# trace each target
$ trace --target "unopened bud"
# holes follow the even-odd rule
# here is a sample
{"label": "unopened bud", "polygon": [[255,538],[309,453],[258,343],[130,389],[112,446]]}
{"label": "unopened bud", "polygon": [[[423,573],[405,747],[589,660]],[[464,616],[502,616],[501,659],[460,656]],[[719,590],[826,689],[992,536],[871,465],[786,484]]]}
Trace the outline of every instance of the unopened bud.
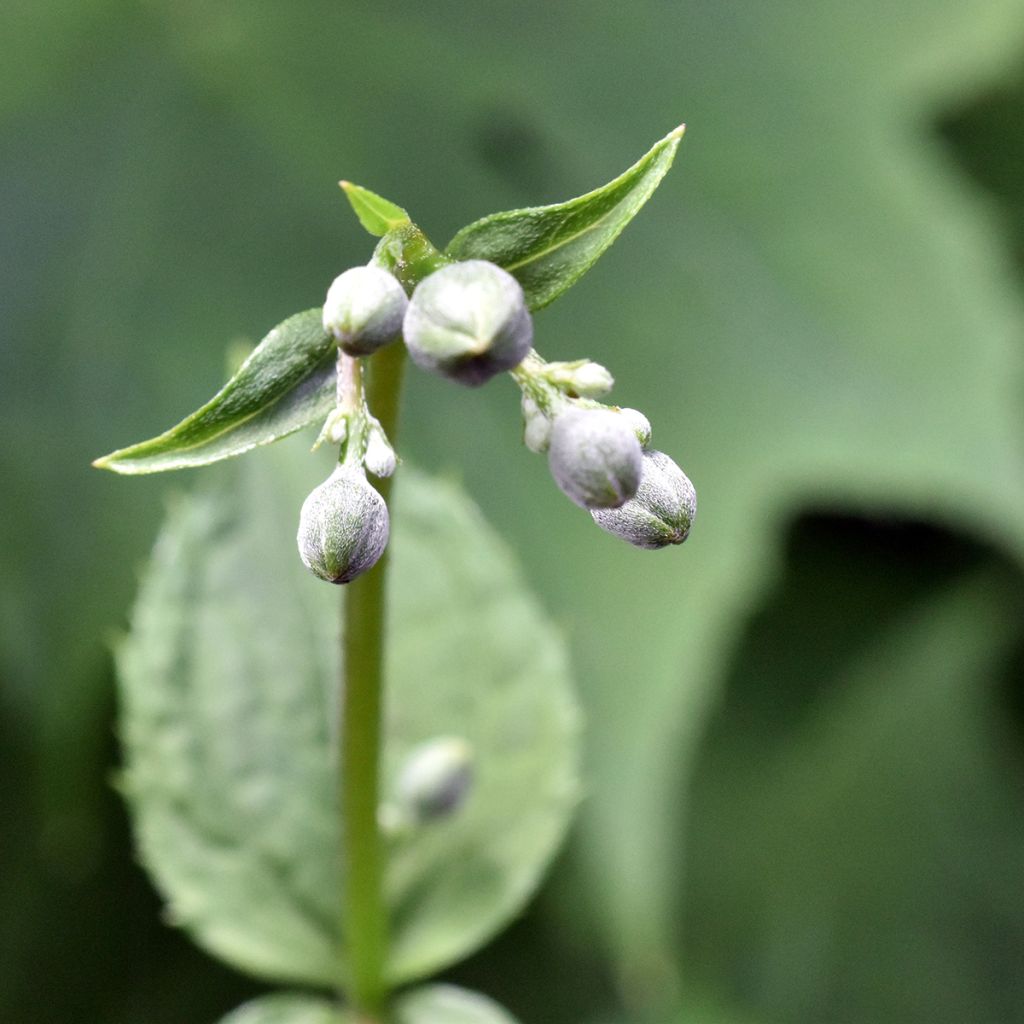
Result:
{"label": "unopened bud", "polygon": [[576,504],[591,509],[617,508],[634,495],[640,482],[642,456],[641,447],[628,421],[619,414],[608,409],[573,409],[558,416],[553,424],[549,452],[549,467],[558,486]]}
{"label": "unopened bud", "polygon": [[334,336],[342,350],[352,356],[368,355],[399,337],[408,302],[405,293],[396,278],[382,268],[373,266],[360,266],[348,270],[337,277],[329,288],[323,309],[323,328]]}
{"label": "unopened bud", "polygon": [[635,497],[616,509],[591,510],[592,518],[603,529],[638,547],[654,549],[681,543],[686,540],[696,513],[696,492],[689,478],[671,458],[659,451],[644,452],[641,481]]}
{"label": "unopened bud", "polygon": [[602,365],[589,360],[581,360],[576,362],[550,363],[544,368],[544,375],[553,384],[575,396],[595,398],[608,393],[614,387],[614,379],[611,373]]}
{"label": "unopened bud", "polygon": [[623,416],[630,424],[642,448],[647,448],[650,443],[652,435],[652,430],[650,422],[646,416],[638,410],[624,407],[619,409],[619,415]]}
{"label": "unopened bud", "polygon": [[397,463],[396,455],[380,424],[374,420],[371,425],[365,453],[362,461],[368,471],[378,477],[389,477],[394,473]]}
{"label": "unopened bud", "polygon": [[404,319],[403,333],[411,358],[421,368],[472,386],[481,385],[499,372],[511,369],[520,363],[530,350],[533,336],[532,322],[521,287],[512,275],[493,264],[482,260],[470,260],[445,266],[426,277],[414,292]]}
{"label": "unopened bud", "polygon": [[540,409],[534,400],[524,395],[522,401],[522,410],[524,425],[523,441],[526,447],[536,453],[542,453],[547,451],[549,446],[552,427],[551,420]]}
{"label": "unopened bud", "polygon": [[314,574],[327,581],[338,584],[347,583],[368,570],[379,560],[387,544],[389,535],[389,519],[387,507],[382,497],[368,482],[361,467],[341,465],[329,478],[310,493],[302,506],[297,539],[300,556],[303,562]]}
{"label": "unopened bud", "polygon": [[441,737],[427,742],[413,750],[401,770],[397,787],[400,805],[408,810],[416,821],[423,822],[452,814],[462,803],[472,785],[473,773],[473,750],[466,741],[457,737]]}

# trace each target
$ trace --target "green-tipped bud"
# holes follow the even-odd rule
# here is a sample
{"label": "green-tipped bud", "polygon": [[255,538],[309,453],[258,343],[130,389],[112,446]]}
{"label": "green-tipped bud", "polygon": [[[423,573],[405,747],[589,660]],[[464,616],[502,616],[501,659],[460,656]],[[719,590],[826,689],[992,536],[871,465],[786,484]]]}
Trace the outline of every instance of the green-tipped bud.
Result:
{"label": "green-tipped bud", "polygon": [[498,373],[516,367],[530,351],[533,335],[532,320],[526,306],[522,289],[514,277],[494,264],[479,259],[448,265],[429,275],[415,289],[404,319],[403,333],[411,358],[420,367],[470,386],[479,386]]}
{"label": "green-tipped bud", "polygon": [[472,784],[473,776],[473,750],[466,741],[457,737],[440,737],[423,744],[412,751],[402,768],[398,779],[397,792],[400,805],[415,822],[423,822],[450,815],[462,804]]}
{"label": "green-tipped bud", "polygon": [[592,518],[603,529],[638,547],[654,549],[681,543],[686,540],[696,513],[696,492],[690,480],[672,459],[660,451],[644,452],[641,481],[635,497],[616,509],[591,510]]}
{"label": "green-tipped bud", "polygon": [[395,340],[400,334],[408,303],[405,293],[396,278],[383,269],[373,266],[361,266],[347,270],[336,278],[328,290],[323,309],[323,324],[326,331],[333,335],[342,350],[352,356],[368,355]]}
{"label": "green-tipped bud", "polygon": [[560,415],[554,420],[549,449],[549,466],[556,483],[569,498],[582,507],[593,509],[615,508],[632,498],[640,484],[642,455],[641,446],[628,420],[620,414],[608,409],[573,409]]}
{"label": "green-tipped bud", "polygon": [[535,401],[524,394],[522,401],[522,412],[524,425],[523,440],[526,447],[536,453],[546,452],[549,448],[552,425],[551,421],[541,410]]}
{"label": "green-tipped bud", "polygon": [[300,556],[304,564],[318,577],[336,584],[348,583],[371,568],[383,554],[389,535],[389,514],[383,498],[368,482],[361,467],[343,465],[336,468],[331,476],[309,494],[302,506],[297,539]]}

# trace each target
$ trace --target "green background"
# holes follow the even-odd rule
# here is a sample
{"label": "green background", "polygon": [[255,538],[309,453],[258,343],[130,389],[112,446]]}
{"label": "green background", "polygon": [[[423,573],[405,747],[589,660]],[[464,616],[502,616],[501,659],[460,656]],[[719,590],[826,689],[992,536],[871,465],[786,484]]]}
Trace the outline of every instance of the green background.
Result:
{"label": "green background", "polygon": [[596,357],[617,375],[615,398],[650,415],[657,443],[686,467],[700,493],[699,522],[685,547],[655,554],[632,550],[598,531],[552,487],[544,463],[521,447],[515,388],[505,379],[473,393],[415,374],[408,389],[401,453],[425,467],[455,472],[521,557],[528,577],[570,639],[586,713],[586,797],[569,846],[521,923],[449,977],[494,996],[527,1023],[572,1022],[949,1024],[1024,1021],[1024,420],[1021,405],[1024,219],[1024,4],[1016,0],[563,3],[87,2],[64,4],[9,0],[0,16],[0,470],[4,500],[0,523],[0,1019],[17,1024],[211,1021],[260,988],[210,961],[159,920],[159,903],[133,859],[124,811],[109,782],[117,763],[111,654],[169,491],[192,484],[188,476],[125,481],[89,469],[90,458],[160,430],[202,402],[222,380],[226,346],[319,301],[331,278],[371,250],[335,185],[344,176],[402,203],[437,243],[489,211],[564,199],[607,181],[683,119],[690,125],[672,173],[620,241],[570,294],[536,318],[537,345],[548,358]]}

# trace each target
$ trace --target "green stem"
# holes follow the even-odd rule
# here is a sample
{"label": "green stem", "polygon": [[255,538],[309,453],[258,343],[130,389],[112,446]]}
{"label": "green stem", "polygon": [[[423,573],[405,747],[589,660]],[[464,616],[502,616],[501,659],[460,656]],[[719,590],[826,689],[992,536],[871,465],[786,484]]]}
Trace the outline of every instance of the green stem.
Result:
{"label": "green stem", "polygon": [[[386,583],[389,556],[387,550],[375,567],[346,587],[343,618],[343,691],[341,729],[340,783],[344,866],[342,923],[346,940],[348,971],[345,987],[355,1010],[368,1023],[380,1020],[387,992],[384,969],[387,947],[387,923],[383,895],[384,846],[378,824],[384,689],[383,667],[385,638]],[[404,363],[404,346],[396,344],[376,354],[368,370],[368,399],[390,439],[396,437],[399,400]],[[390,497],[391,481],[387,478],[376,485],[386,502]]]}
{"label": "green stem", "polygon": [[[372,569],[345,587],[342,642],[343,668],[340,734],[339,782],[342,823],[342,924],[348,968],[343,985],[360,1024],[381,1024],[388,988],[384,973],[388,946],[387,915],[383,891],[385,850],[378,819],[383,732],[386,583],[390,559],[388,549]],[[395,342],[366,359],[365,382],[367,404],[393,445],[396,440],[406,347]],[[375,252],[374,263],[392,271],[410,294],[418,282],[447,261],[411,223],[385,235]],[[390,502],[391,478],[375,482],[385,502]],[[359,369],[352,367],[352,381],[344,380],[344,390],[357,386]]]}

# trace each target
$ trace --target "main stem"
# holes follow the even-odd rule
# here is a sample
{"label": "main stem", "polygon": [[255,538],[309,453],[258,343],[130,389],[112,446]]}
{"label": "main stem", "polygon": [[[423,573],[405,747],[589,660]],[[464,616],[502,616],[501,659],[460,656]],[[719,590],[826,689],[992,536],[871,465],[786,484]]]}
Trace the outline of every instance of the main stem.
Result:
{"label": "main stem", "polygon": [[[346,941],[348,971],[344,986],[361,1024],[379,1023],[387,993],[384,970],[387,947],[387,924],[383,893],[384,848],[378,821],[384,692],[385,606],[389,554],[387,550],[373,569],[346,586],[343,608],[342,661],[343,670],[340,734],[339,782],[342,819],[342,849],[344,861],[342,926]],[[392,442],[396,439],[399,402],[405,358],[405,347],[398,342],[376,353],[367,368],[367,402]],[[390,499],[391,479],[382,479],[375,485],[387,503]]]}

